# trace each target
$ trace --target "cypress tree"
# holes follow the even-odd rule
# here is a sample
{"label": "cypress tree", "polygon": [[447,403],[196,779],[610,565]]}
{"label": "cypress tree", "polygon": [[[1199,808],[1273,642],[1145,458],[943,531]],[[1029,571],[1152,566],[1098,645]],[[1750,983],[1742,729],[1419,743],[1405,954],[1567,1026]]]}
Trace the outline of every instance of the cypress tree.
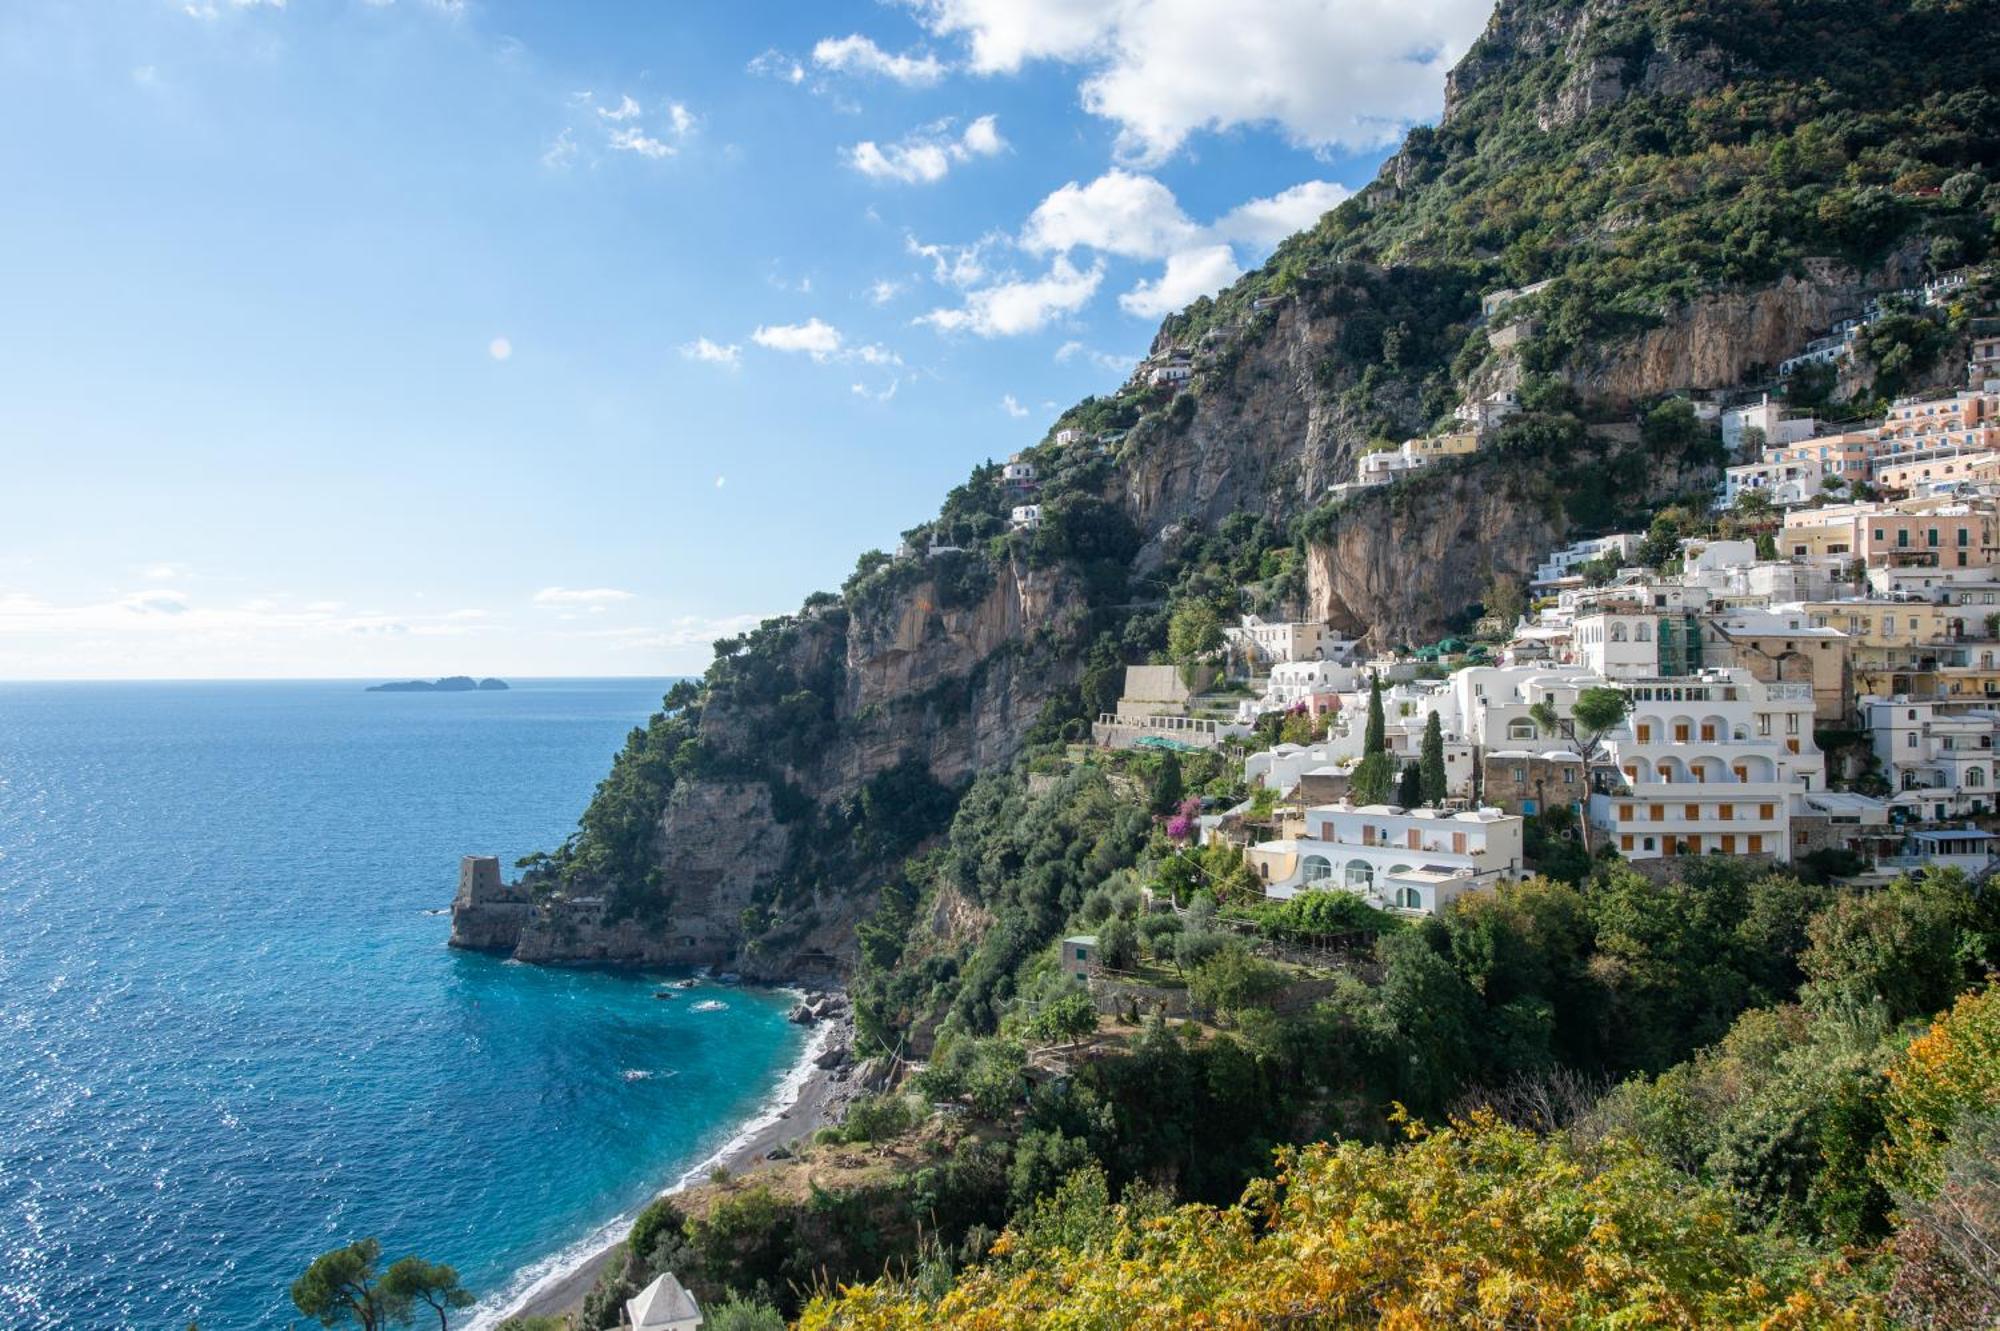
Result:
{"label": "cypress tree", "polygon": [[1406,809],[1418,807],[1421,800],[1421,777],[1419,765],[1414,760],[1405,764],[1399,776],[1396,803]]}
{"label": "cypress tree", "polygon": [[1423,804],[1440,808],[1447,796],[1448,784],[1445,765],[1444,747],[1439,716],[1434,710],[1427,719],[1421,745],[1420,778],[1420,799]]}

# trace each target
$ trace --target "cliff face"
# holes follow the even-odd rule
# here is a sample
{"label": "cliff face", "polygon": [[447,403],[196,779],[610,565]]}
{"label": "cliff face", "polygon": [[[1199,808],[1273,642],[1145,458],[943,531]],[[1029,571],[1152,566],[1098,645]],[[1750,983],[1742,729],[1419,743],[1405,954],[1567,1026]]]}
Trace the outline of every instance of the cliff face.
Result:
{"label": "cliff face", "polygon": [[[453,908],[453,946],[510,953],[523,961],[714,965],[766,980],[839,971],[853,960],[855,920],[868,908],[867,894],[810,888],[792,907],[783,939],[753,947],[743,913],[783,896],[803,863],[838,849],[811,844],[817,827],[810,811],[781,816],[774,781],[734,773],[758,758],[772,725],[758,710],[721,703],[703,710],[699,735],[725,772],[680,780],[659,812],[651,843],[665,910],[621,914],[605,892],[589,888],[531,895],[511,883],[489,899],[462,891]],[[945,786],[1011,760],[1047,698],[1074,682],[1084,608],[1073,579],[1061,570],[1030,570],[1009,565],[998,571],[986,593],[969,606],[945,607],[936,582],[921,581],[872,613],[824,616],[797,635],[786,668],[801,678],[819,676],[830,655],[842,662],[831,730],[838,737],[778,774],[821,810],[854,799],[872,778],[904,764],[916,764]]]}

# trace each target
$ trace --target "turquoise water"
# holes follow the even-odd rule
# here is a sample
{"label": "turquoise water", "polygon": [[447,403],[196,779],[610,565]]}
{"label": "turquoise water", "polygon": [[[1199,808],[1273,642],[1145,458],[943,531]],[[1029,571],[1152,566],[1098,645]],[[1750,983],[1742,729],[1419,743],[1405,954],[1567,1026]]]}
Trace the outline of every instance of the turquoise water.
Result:
{"label": "turquoise water", "polygon": [[[678,1003],[654,999],[651,978],[605,971],[532,968],[447,950],[445,915],[462,851],[496,852],[507,862],[565,836],[627,730],[656,707],[667,681],[520,681],[510,693],[371,695],[352,682],[0,685],[0,1325],[9,1328],[270,1328],[294,1322],[286,1287],[314,1253],[358,1236],[451,1263],[492,1303],[721,1145],[770,1094],[803,1045],[779,995],[715,985]],[[726,1000],[724,1011],[693,1012],[703,997]]]}

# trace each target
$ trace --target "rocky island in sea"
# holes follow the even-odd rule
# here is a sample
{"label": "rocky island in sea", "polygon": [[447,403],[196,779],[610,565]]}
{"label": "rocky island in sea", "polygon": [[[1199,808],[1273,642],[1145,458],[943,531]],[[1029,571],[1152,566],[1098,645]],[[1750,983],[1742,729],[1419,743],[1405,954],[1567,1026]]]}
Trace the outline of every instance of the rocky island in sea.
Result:
{"label": "rocky island in sea", "polygon": [[422,693],[445,692],[506,691],[510,686],[503,680],[491,677],[476,680],[469,676],[449,676],[432,681],[416,680],[385,683],[367,686],[368,692]]}

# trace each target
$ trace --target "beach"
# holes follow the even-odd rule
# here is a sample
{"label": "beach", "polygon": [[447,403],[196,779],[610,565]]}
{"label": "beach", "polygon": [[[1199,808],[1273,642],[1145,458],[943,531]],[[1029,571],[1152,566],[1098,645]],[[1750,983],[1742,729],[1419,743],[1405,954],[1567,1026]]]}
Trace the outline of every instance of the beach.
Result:
{"label": "beach", "polygon": [[[853,1049],[852,1014],[842,1002],[840,1012],[817,1021],[795,1067],[781,1083],[769,1107],[720,1150],[681,1175],[659,1195],[673,1195],[703,1181],[718,1169],[740,1176],[769,1166],[769,1154],[839,1120],[858,1089],[851,1077],[852,1064],[845,1059],[831,1067],[819,1066],[828,1051]],[[617,1236],[578,1261],[542,1279],[494,1317],[475,1319],[471,1331],[519,1316],[563,1316],[578,1309],[605,1267],[620,1254],[629,1217],[616,1226]]]}

